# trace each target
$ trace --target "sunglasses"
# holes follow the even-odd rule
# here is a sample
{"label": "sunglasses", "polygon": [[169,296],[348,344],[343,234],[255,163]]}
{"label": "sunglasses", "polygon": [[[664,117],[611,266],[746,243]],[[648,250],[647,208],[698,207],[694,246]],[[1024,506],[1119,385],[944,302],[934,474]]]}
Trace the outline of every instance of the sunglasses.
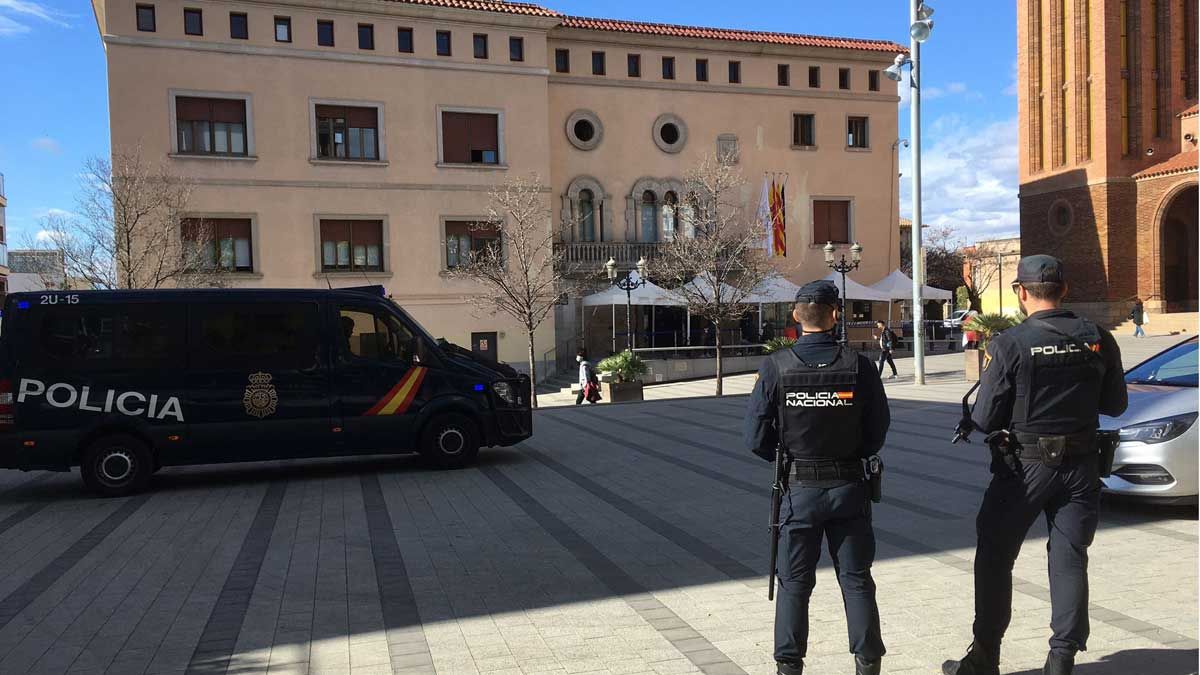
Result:
{"label": "sunglasses", "polygon": [[1011,289],[1013,293],[1017,293],[1019,288],[1021,287],[1021,283],[1019,282],[1014,281],[1011,285]]}

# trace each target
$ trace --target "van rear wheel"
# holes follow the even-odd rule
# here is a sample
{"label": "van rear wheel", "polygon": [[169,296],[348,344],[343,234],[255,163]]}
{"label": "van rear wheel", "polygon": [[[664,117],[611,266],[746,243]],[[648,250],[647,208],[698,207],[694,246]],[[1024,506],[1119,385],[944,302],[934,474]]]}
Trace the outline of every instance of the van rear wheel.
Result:
{"label": "van rear wheel", "polygon": [[155,468],[152,453],[147,445],[135,437],[123,434],[114,434],[97,439],[86,448],[81,459],[80,468],[82,480],[88,489],[107,497],[119,497],[135,493],[145,488]]}
{"label": "van rear wheel", "polygon": [[474,424],[467,416],[457,413],[447,413],[436,417],[427,425],[422,433],[421,452],[425,459],[437,467],[451,469],[461,468],[472,464],[477,457],[479,448],[479,434]]}

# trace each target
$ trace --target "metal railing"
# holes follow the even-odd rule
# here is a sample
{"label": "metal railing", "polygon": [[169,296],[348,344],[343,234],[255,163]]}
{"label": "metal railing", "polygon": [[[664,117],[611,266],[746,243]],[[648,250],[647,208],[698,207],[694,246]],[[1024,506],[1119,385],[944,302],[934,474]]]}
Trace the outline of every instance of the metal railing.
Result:
{"label": "metal railing", "polygon": [[[632,351],[644,359],[690,359],[715,358],[717,348],[711,345],[652,347],[636,348]],[[759,356],[764,354],[764,344],[739,344],[735,345],[722,345],[720,349],[723,357],[744,356]]]}
{"label": "metal railing", "polygon": [[652,259],[657,254],[660,244],[656,242],[561,242],[553,244],[555,255],[563,255],[564,262],[573,264],[594,265],[598,271],[610,258],[624,266],[635,264],[640,258]]}

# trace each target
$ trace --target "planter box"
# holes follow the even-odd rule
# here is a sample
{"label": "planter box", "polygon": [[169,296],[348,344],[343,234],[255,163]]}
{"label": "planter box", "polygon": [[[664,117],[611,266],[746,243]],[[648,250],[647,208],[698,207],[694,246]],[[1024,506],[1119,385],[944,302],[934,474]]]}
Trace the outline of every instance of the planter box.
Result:
{"label": "planter box", "polygon": [[643,383],[639,381],[618,383],[609,381],[602,381],[601,386],[602,402],[614,403],[643,400]]}
{"label": "planter box", "polygon": [[965,359],[965,379],[970,382],[978,381],[983,370],[984,350],[978,349],[967,349],[963,351]]}

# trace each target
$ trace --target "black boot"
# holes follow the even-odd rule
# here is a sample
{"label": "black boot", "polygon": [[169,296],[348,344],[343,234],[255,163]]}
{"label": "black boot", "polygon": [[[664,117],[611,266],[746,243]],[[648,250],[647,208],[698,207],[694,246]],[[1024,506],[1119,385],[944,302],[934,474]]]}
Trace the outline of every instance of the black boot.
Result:
{"label": "black boot", "polygon": [[961,660],[955,661],[951,660],[943,663],[942,669],[943,675],[999,675],[999,650],[986,649],[973,642],[967,653]]}
{"label": "black boot", "polygon": [[855,660],[856,670],[854,675],[880,675],[881,671],[881,659],[877,659],[869,661],[860,656],[856,655]]}
{"label": "black boot", "polygon": [[803,660],[796,662],[777,662],[777,675],[803,675]]}
{"label": "black boot", "polygon": [[1043,675],[1069,675],[1073,672],[1074,660],[1074,655],[1069,655],[1059,652],[1051,651],[1048,655],[1043,670]]}

